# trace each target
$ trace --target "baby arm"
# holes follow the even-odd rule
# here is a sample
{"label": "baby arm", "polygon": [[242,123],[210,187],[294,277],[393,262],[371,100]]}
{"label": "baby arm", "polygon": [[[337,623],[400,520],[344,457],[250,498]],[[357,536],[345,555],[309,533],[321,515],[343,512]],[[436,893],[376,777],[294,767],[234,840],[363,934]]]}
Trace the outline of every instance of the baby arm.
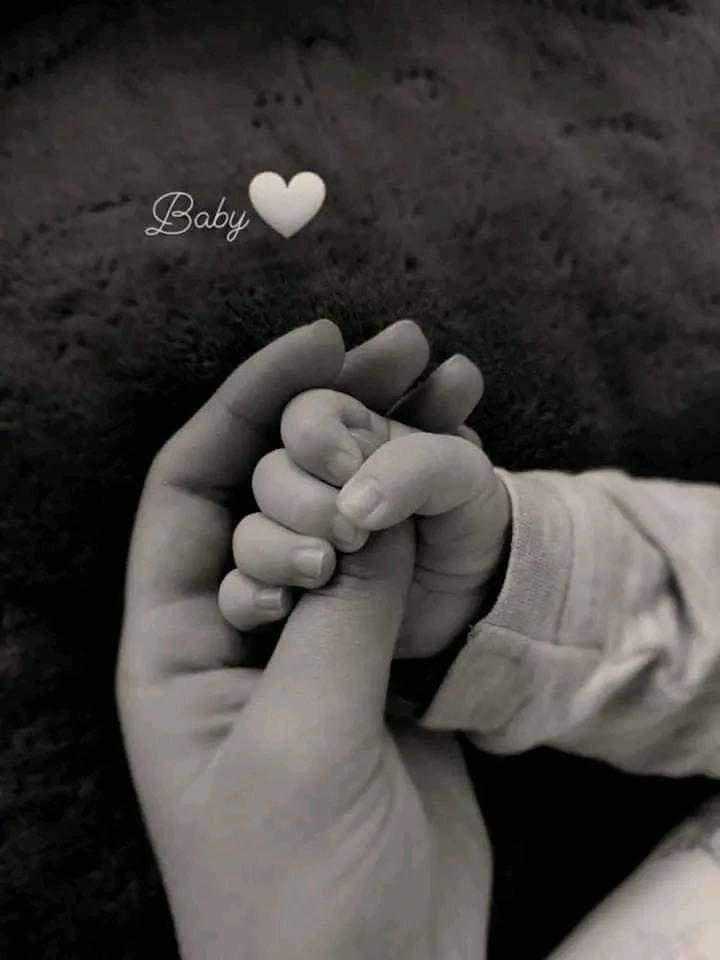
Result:
{"label": "baby arm", "polygon": [[[263,516],[252,523],[273,524],[237,537],[235,554],[239,569],[263,580],[261,565],[276,544],[277,576],[286,576],[293,535],[313,533],[324,558],[321,578],[314,583],[289,576],[282,582],[311,587],[327,582],[334,566],[334,548],[357,550],[370,533],[417,514],[419,548],[413,585],[397,653],[403,656],[428,656],[467,636],[420,721],[425,728],[464,730],[479,747],[498,752],[517,752],[542,744],[606,760],[626,770],[671,775],[720,774],[720,488],[631,478],[617,471],[592,471],[577,476],[541,471],[514,474],[494,469],[479,447],[456,437],[427,435],[379,417],[333,391],[313,391],[294,400],[283,416],[284,449],[261,461],[253,481]],[[339,497],[335,488],[343,479],[326,471],[330,456],[350,442],[357,446]],[[220,604],[232,620],[233,593],[225,584]],[[498,573],[502,580],[496,599],[488,590]],[[344,543],[336,537],[338,528],[351,535]]]}
{"label": "baby arm", "polygon": [[423,721],[432,728],[465,728],[478,746],[495,752],[517,752],[542,744],[604,760],[631,772],[683,776],[699,774],[720,775],[720,487],[631,478],[616,470],[597,470],[574,476],[550,472],[502,473],[512,501],[513,527],[506,579],[493,609],[475,627]]}
{"label": "baby arm", "polygon": [[599,905],[548,960],[607,960],[713,960],[720,955],[720,807],[720,798],[715,798],[667,837],[634,874]]}

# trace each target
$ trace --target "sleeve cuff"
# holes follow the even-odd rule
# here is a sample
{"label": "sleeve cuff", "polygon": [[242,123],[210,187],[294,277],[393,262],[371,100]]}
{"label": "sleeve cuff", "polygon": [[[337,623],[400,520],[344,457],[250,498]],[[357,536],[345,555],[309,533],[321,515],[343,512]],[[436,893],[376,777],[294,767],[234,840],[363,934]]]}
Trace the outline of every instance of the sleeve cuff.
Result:
{"label": "sleeve cuff", "polygon": [[[498,468],[497,473],[509,492],[512,510],[511,544],[505,580],[495,604],[485,618],[472,627],[466,643],[456,658],[420,723],[430,729],[460,729],[499,737],[531,700],[545,699],[553,685],[542,660],[556,661],[551,648],[559,643],[567,627],[565,613],[567,595],[575,560],[573,515],[568,502],[567,477],[544,471],[511,474]],[[581,651],[566,651],[563,674],[574,665],[582,671],[585,660]],[[521,750],[528,743],[511,745]],[[581,551],[587,557],[591,552]]]}

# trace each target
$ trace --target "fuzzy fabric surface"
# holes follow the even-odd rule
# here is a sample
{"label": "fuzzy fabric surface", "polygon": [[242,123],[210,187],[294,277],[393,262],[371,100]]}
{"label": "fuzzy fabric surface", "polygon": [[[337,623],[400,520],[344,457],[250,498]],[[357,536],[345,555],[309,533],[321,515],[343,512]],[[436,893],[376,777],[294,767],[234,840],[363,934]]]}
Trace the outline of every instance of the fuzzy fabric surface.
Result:
{"label": "fuzzy fabric surface", "polygon": [[[3,109],[0,118],[0,427],[2,438],[0,541],[0,955],[6,960],[141,960],[176,957],[169,914],[127,773],[115,714],[113,680],[127,542],[144,473],[155,450],[238,362],[277,334],[299,323],[329,315],[353,343],[403,315],[417,318],[431,339],[437,360],[462,350],[478,361],[486,376],[486,397],[473,420],[494,460],[510,469],[619,466],[638,474],[720,482],[720,6],[713,0],[564,0],[469,0],[321,3],[137,0],[131,3],[70,5],[62,12],[26,4],[6,21],[0,52]],[[524,757],[492,758],[467,750],[468,763],[493,837],[496,865],[490,960],[539,960],[714,785],[628,777],[597,764],[542,750]],[[200,208],[248,208],[247,185],[265,168],[289,176],[305,168],[324,177],[329,196],[319,218],[288,242],[255,219],[231,244],[217,230],[147,237],[154,199],[167,191],[187,190]]]}

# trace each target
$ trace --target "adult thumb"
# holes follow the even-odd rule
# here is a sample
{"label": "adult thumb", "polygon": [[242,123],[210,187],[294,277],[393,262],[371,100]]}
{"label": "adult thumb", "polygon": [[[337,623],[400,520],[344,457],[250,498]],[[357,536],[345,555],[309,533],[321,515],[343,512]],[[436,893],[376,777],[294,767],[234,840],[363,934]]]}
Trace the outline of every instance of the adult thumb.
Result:
{"label": "adult thumb", "polygon": [[300,746],[306,755],[348,744],[348,738],[361,744],[382,731],[386,692],[393,653],[403,616],[415,560],[414,523],[410,520],[372,536],[363,549],[351,555],[341,555],[335,577],[323,588],[305,594],[292,612],[270,660],[243,711],[242,726],[247,734],[249,725],[266,743],[273,741],[280,747]]}

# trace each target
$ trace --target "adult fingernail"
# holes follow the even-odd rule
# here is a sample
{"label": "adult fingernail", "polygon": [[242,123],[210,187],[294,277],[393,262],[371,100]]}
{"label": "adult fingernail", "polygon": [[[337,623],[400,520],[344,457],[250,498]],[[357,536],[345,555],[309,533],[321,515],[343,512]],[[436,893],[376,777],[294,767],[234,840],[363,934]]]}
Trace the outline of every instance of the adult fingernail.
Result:
{"label": "adult fingernail", "polygon": [[456,366],[461,367],[476,366],[465,355],[458,353],[453,355],[445,361],[446,366]]}
{"label": "adult fingernail", "polygon": [[263,588],[256,593],[256,605],[261,608],[270,611],[278,612],[283,608],[284,602],[284,592],[282,588]]}
{"label": "adult fingernail", "polygon": [[367,537],[366,533],[357,529],[348,519],[338,514],[334,520],[332,525],[333,535],[338,546],[342,549],[351,550],[359,548]]}
{"label": "adult fingernail", "polygon": [[341,450],[332,455],[328,460],[326,465],[329,473],[335,480],[341,484],[346,483],[354,474],[362,464],[362,456],[358,453],[351,453]]}
{"label": "adult fingernail", "polygon": [[401,318],[389,326],[393,328],[404,327],[409,329],[411,328],[420,329],[419,325],[416,321],[411,318]]}
{"label": "adult fingernail", "polygon": [[382,493],[375,480],[363,480],[342,490],[338,497],[337,505],[339,510],[346,516],[356,521],[366,520],[382,502]]}
{"label": "adult fingernail", "polygon": [[294,551],[293,562],[296,570],[301,576],[316,579],[322,575],[325,556],[325,551],[319,548],[309,547],[304,548],[299,548]]}
{"label": "adult fingernail", "polygon": [[483,378],[481,369],[469,358],[462,354],[455,354],[448,359],[442,366],[460,372],[465,376],[471,375],[477,380],[482,381]]}

